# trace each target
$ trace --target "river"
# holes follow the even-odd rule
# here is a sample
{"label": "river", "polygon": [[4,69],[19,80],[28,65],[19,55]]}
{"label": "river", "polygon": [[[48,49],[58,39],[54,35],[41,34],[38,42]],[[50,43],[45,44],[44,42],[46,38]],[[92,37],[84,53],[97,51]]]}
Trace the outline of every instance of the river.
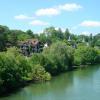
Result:
{"label": "river", "polygon": [[0,98],[0,100],[99,100],[100,98],[100,65],[96,65],[98,66],[91,66],[81,69],[80,69],[73,71],[68,72],[55,77],[52,80],[48,82],[35,84],[32,84],[21,89],[18,92],[14,93],[7,97]]}

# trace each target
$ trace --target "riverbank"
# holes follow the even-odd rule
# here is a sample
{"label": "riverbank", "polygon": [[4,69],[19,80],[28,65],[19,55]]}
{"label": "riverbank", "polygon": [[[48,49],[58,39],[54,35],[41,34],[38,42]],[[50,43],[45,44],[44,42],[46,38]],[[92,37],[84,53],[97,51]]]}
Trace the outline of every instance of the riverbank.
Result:
{"label": "riverbank", "polygon": [[3,90],[3,95],[5,92],[9,92],[10,94],[10,91],[15,90],[18,88],[23,87],[26,83],[31,81],[32,79],[34,82],[39,81],[47,81],[51,80],[52,77],[55,76],[59,75],[64,72],[73,70],[75,68],[72,66],[77,65],[85,65],[99,63],[100,61],[100,57],[99,50],[92,47],[82,46],[80,46],[76,49],[75,49],[70,46],[66,45],[66,43],[64,42],[59,41],[55,43],[54,43],[49,47],[43,50],[43,52],[39,53],[32,53],[34,54],[30,57],[27,57],[23,55],[19,52],[19,49],[15,47],[11,48],[4,52],[0,52],[0,91],[1,89],[0,94],[1,94]]}
{"label": "riverbank", "polygon": [[80,69],[74,71],[66,72],[68,73],[63,73],[55,77],[53,77],[51,81],[35,84],[30,84],[27,86],[26,86],[15,93],[10,94],[9,96],[0,98],[0,100],[41,100],[39,99],[44,100],[65,100],[65,97],[68,100],[97,100],[99,99],[100,89],[99,84],[100,86],[100,80],[99,82],[100,74],[100,65],[96,65],[94,66],[90,66],[86,67],[83,69],[82,70]]}
{"label": "riverbank", "polygon": [[13,94],[15,94],[20,91],[24,88],[31,85],[32,84],[45,84],[47,82],[47,83],[51,81],[52,81],[52,79],[58,77],[62,75],[62,74],[69,73],[80,70],[81,69],[85,69],[89,67],[91,67],[91,68],[96,66],[100,66],[100,64],[96,64],[92,65],[91,66],[89,65],[83,65],[77,66],[73,66],[73,68],[74,69],[68,70],[58,75],[54,76],[53,76],[51,80],[45,81],[41,80],[43,81],[35,81],[33,80],[25,81],[20,84],[18,84],[20,85],[16,88],[11,89],[11,88],[7,90],[6,91],[1,93],[0,96],[0,97],[4,98],[2,97],[8,97]]}

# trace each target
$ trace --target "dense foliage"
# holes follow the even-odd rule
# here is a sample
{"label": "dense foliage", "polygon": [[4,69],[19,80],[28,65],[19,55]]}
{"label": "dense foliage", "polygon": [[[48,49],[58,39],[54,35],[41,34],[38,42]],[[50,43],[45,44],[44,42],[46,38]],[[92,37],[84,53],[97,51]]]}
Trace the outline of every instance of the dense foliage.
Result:
{"label": "dense foliage", "polygon": [[[60,28],[57,30],[53,27],[46,28],[43,33],[39,34],[41,35],[35,34],[30,30],[26,30],[28,31],[24,32],[20,30],[10,30],[8,27],[0,25],[0,71],[0,93],[3,93],[10,90],[15,89],[18,87],[19,87],[25,83],[31,81],[35,82],[36,81],[46,81],[51,79],[51,76],[60,74],[61,73],[73,69],[73,66],[80,65],[95,64],[100,63],[100,33],[94,36],[93,37],[91,33],[90,36],[80,35],[75,35],[70,33],[68,29],[67,28],[65,32],[63,32]],[[39,53],[35,53],[30,57],[25,56],[20,53],[20,49],[18,49],[18,45],[19,41],[24,41],[28,39],[34,39],[32,38],[37,38],[40,42],[49,44],[48,45],[48,47],[44,48],[43,47],[43,52]]]}
{"label": "dense foliage", "polygon": [[35,53],[37,54],[33,54],[33,55],[30,59],[31,62],[36,65],[39,64],[44,67],[46,71],[50,73],[52,75],[56,75],[64,71],[71,70],[72,68],[73,63],[74,59],[73,52],[74,54],[74,52],[73,48],[66,45],[66,43],[62,42],[58,42],[53,44],[48,48],[45,48],[43,52],[41,54]]}
{"label": "dense foliage", "polygon": [[45,69],[41,66],[38,64],[35,65],[31,63],[32,62],[28,59],[30,58],[27,58],[19,54],[18,50],[15,49],[17,48],[11,48],[6,52],[4,52],[0,53],[0,92],[5,92],[7,90],[11,90],[17,87],[18,87],[25,82],[33,80],[34,81],[39,81],[50,80],[51,77],[49,73],[45,71]]}
{"label": "dense foliage", "polygon": [[74,61],[75,65],[79,65],[92,64],[99,63],[100,59],[100,54],[99,56],[98,50],[95,49],[95,48],[84,46],[80,46],[82,47],[78,47],[75,51],[74,56]]}
{"label": "dense foliage", "polygon": [[45,58],[46,59],[45,64],[44,66],[47,71],[54,75],[55,73],[55,75],[67,70],[72,69],[73,61],[73,49],[65,44],[66,43],[61,42],[57,42],[57,43],[52,44],[50,47],[44,50],[43,54]]}

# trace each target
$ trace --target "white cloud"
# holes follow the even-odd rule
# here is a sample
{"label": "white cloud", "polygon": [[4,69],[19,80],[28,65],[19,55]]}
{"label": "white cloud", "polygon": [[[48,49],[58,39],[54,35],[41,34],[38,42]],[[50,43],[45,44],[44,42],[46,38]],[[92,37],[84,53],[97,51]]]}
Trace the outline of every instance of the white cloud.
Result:
{"label": "white cloud", "polygon": [[38,26],[45,26],[50,24],[47,22],[42,21],[38,20],[34,20],[28,24],[31,24],[29,25]]}
{"label": "white cloud", "polygon": [[100,21],[84,21],[79,25],[86,27],[100,27]]}
{"label": "white cloud", "polygon": [[59,5],[59,9],[61,10],[70,11],[75,11],[81,8],[82,8],[82,6],[78,4],[72,3],[67,3],[69,4]]}
{"label": "white cloud", "polygon": [[33,17],[31,17],[21,14],[16,16],[13,18],[20,20],[33,19],[35,18]]}
{"label": "white cloud", "polygon": [[39,16],[54,16],[59,14],[60,12],[58,9],[54,8],[48,8],[44,9],[40,9],[36,11],[36,15]]}
{"label": "white cloud", "polygon": [[82,6],[78,4],[72,3],[68,3],[63,5],[58,5],[55,7],[48,8],[40,9],[35,12],[36,16],[55,16],[60,14],[62,10],[63,12],[63,10],[66,11],[70,11],[68,12],[73,11],[75,11],[81,8],[82,8]]}

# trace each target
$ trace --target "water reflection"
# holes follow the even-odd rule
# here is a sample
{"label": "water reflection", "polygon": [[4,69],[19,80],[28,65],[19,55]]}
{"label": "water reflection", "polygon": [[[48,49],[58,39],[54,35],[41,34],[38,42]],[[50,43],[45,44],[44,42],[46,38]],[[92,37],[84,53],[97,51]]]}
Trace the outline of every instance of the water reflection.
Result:
{"label": "water reflection", "polygon": [[76,70],[78,71],[68,72],[59,76],[53,78],[51,81],[44,83],[37,84],[33,84],[24,88],[20,91],[15,94],[13,94],[10,96],[5,98],[1,98],[0,100],[95,100],[93,99],[97,100],[99,99],[100,89],[100,67],[98,66],[92,66],[88,67],[85,67],[87,68]]}

